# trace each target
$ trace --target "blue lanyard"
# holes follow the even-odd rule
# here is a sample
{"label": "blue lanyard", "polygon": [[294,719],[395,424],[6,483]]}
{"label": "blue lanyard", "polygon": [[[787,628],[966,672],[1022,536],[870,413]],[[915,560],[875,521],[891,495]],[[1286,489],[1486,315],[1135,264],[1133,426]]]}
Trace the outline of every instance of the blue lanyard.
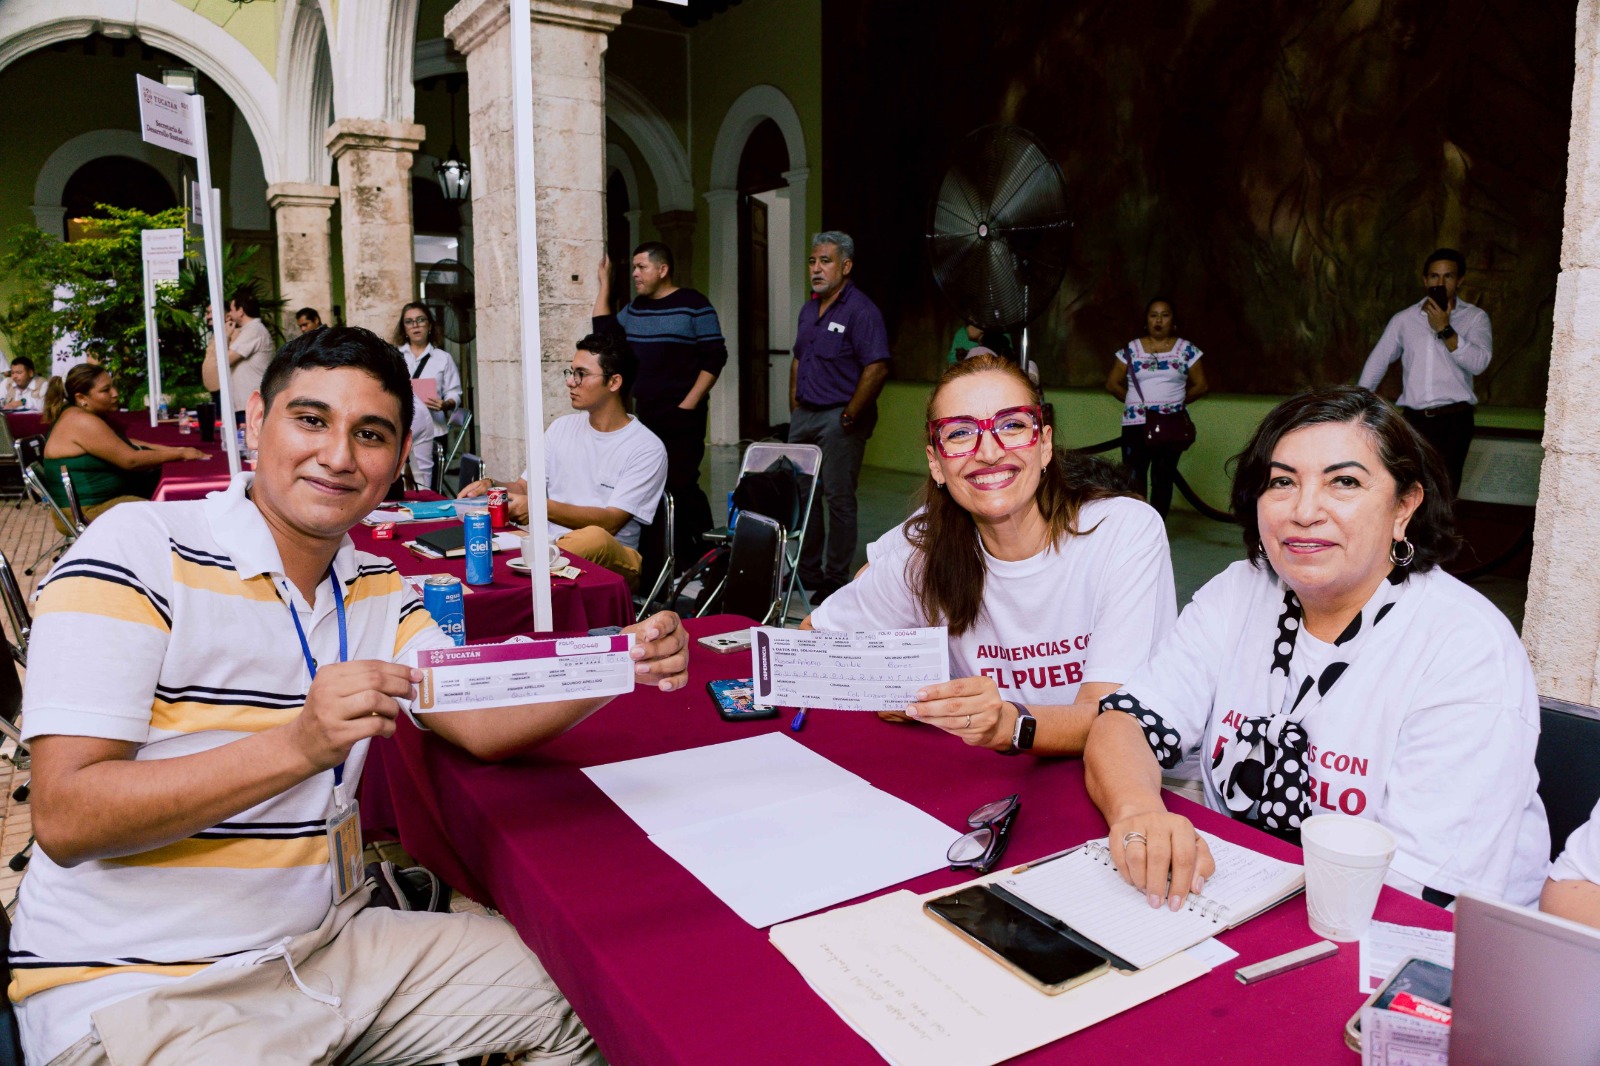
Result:
{"label": "blue lanyard", "polygon": [[[342,589],[335,573],[330,566],[329,579],[333,589],[338,622],[339,642],[339,663],[348,662],[347,624],[344,599]],[[317,663],[312,655],[306,635],[291,599],[286,602],[298,636],[306,666],[313,682],[317,672]],[[342,763],[334,768],[335,787],[342,783],[344,764]]]}

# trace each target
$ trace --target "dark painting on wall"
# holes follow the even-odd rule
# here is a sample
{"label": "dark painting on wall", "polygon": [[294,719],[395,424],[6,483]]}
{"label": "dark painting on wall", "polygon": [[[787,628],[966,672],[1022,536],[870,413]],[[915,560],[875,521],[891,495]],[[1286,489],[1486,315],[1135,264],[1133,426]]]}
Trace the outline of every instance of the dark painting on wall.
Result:
{"label": "dark painting on wall", "polygon": [[1353,380],[1391,313],[1422,298],[1421,257],[1438,244],[1460,247],[1470,263],[1462,294],[1492,314],[1496,357],[1477,385],[1485,403],[1543,407],[1563,215],[1576,8],[1570,1],[1268,0],[824,0],[824,224],[856,236],[858,281],[883,307],[894,341],[898,377],[927,380],[938,374],[959,319],[932,282],[924,245],[931,196],[964,135],[983,124],[1014,123],[1034,133],[1063,168],[1075,214],[1070,269],[1052,305],[1033,325],[1029,340],[1050,385],[1094,386],[1104,379],[1112,352],[1140,333],[1145,299],[1167,294],[1177,306],[1180,331],[1207,352],[1208,377],[1218,391],[1288,393],[1311,383]]}

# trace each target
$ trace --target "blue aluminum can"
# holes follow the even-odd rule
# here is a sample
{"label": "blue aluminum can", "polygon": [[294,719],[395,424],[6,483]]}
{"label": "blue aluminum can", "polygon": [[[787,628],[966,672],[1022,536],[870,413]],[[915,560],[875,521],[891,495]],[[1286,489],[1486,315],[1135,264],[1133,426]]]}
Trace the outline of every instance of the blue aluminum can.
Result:
{"label": "blue aluminum can", "polygon": [[480,585],[491,584],[493,577],[492,539],[490,516],[487,511],[472,511],[464,514],[465,546],[465,579],[467,584]]}
{"label": "blue aluminum can", "polygon": [[451,637],[457,646],[465,645],[465,635],[464,596],[460,581],[451,575],[440,574],[431,576],[424,581],[423,599],[424,607],[442,631]]}

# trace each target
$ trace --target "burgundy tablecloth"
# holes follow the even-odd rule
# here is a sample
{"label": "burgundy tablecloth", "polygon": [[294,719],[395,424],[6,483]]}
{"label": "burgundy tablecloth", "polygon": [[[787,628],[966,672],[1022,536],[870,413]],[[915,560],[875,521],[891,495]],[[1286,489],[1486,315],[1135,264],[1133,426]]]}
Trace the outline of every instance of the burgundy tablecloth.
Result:
{"label": "burgundy tablecloth", "polygon": [[[200,444],[198,433],[181,434],[178,430],[175,420],[151,428],[145,411],[126,411],[117,413],[111,417],[130,438],[164,445],[208,447]],[[40,412],[5,412],[8,426],[14,439],[37,434],[45,434],[47,430]]]}
{"label": "burgundy tablecloth", "polygon": [[[673,694],[638,688],[524,761],[488,766],[403,721],[375,773],[395,795],[401,841],[408,851],[464,891],[504,912],[545,963],[612,1062],[692,1066],[712,1063],[874,1064],[882,1060],[817,997],[759,929],[752,929],[662,851],[579,771],[586,766],[723,741],[783,728],[784,720],[733,724],[720,720],[704,687],[708,680],[749,674],[748,653],[719,655],[692,643],[689,685]],[[1248,987],[1236,982],[1232,970],[1314,942],[1300,897],[1220,937],[1240,958],[1160,998],[1014,1061],[1032,1063],[1325,1063],[1349,1066],[1355,1060],[1342,1041],[1343,1024],[1360,1003],[1355,945],[1343,946],[1338,956]],[[922,726],[886,724],[869,715],[814,711],[798,741],[950,824],[953,840],[970,810],[1016,791],[1024,800],[1008,855],[1018,862],[1062,849],[1107,831],[1084,791],[1081,761],[997,757]],[[1298,849],[1175,797],[1171,802],[1208,831],[1297,862]],[[1449,913],[1386,888],[1377,911],[1385,921],[1449,929]],[[941,870],[904,885],[920,893],[956,883],[966,876]],[[691,635],[741,629],[744,620],[722,617],[688,622]]]}

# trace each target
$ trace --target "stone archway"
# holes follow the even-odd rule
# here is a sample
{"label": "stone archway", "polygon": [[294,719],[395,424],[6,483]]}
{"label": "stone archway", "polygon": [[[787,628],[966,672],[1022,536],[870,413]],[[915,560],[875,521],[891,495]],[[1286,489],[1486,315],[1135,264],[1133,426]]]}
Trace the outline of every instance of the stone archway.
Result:
{"label": "stone archway", "polygon": [[133,158],[150,165],[171,182],[176,158],[174,154],[148,145],[132,130],[102,129],[84,133],[65,142],[52,153],[40,170],[34,184],[32,211],[38,228],[57,237],[63,237],[65,210],[62,197],[68,180],[85,164],[99,158],[110,156]]}
{"label": "stone archway", "polygon": [[606,145],[606,167],[608,183],[612,174],[619,175],[627,191],[628,209],[625,213],[628,228],[630,249],[638,246],[640,242],[640,222],[642,211],[638,179],[631,158],[621,145],[611,142]]}
{"label": "stone archway", "polygon": [[324,13],[316,0],[292,0],[283,20],[279,38],[278,86],[280,110],[284,122],[283,163],[282,172],[284,181],[326,186],[331,182],[332,162],[324,142],[334,114],[335,80]]}
{"label": "stone archway", "polygon": [[280,180],[280,135],[278,94],[271,74],[243,44],[211,20],[178,3],[129,4],[123,0],[5,0],[0,3],[0,71],[24,55],[54,43],[73,40],[98,32],[113,37],[137,37],[145,43],[191,63],[229,97],[247,124],[259,150],[265,179],[270,183]]}
{"label": "stone archway", "polygon": [[[788,186],[778,192],[777,206],[788,208],[783,225],[789,236],[788,254],[791,278],[803,279],[809,236],[806,229],[808,157],[804,133],[797,110],[787,96],[775,86],[764,84],[750,87],[735,100],[723,120],[713,147],[709,189],[704,195],[710,211],[710,280],[707,294],[716,307],[724,336],[734,345],[739,335],[739,266],[738,185],[740,160],[748,138],[763,121],[771,119],[783,134],[791,169],[783,174]],[[738,358],[731,358],[716,389],[711,392],[710,435],[712,443],[732,443],[740,440]]]}

